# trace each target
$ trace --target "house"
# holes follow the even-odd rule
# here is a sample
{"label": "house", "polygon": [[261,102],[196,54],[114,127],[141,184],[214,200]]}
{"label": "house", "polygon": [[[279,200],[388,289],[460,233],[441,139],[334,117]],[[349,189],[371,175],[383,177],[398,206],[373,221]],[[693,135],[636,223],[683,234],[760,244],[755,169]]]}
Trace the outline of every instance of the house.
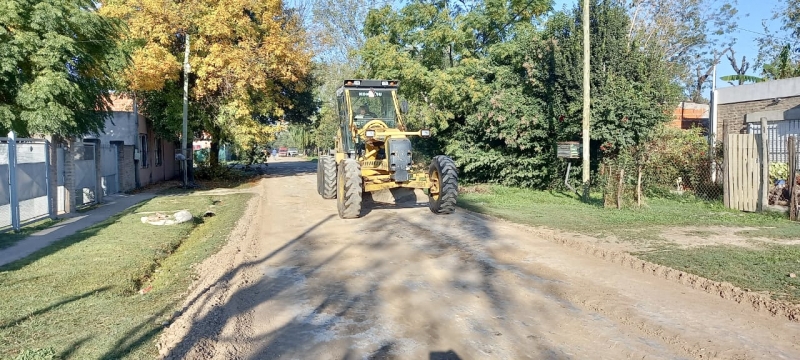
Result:
{"label": "house", "polygon": [[716,140],[722,141],[726,125],[729,134],[759,134],[761,130],[761,119],[766,118],[768,125],[769,161],[787,162],[787,137],[793,135],[800,138],[800,77],[786,79],[722,88],[717,89],[716,111],[717,115],[716,128]]}
{"label": "house", "polygon": [[673,119],[669,124],[669,126],[686,130],[697,126],[707,128],[709,119],[710,109],[710,105],[684,101],[677,106],[673,112]]}
{"label": "house", "polygon": [[[180,149],[180,144],[160,138],[154,131],[152,123],[137,111],[133,99],[120,96],[112,96],[112,117],[106,121],[104,133],[97,136],[86,136],[83,141],[94,141],[104,151],[110,154],[117,151],[117,174],[112,174],[113,163],[109,157],[101,157],[107,166],[103,166],[103,172],[104,182],[117,182],[119,193],[159,182],[172,179],[180,174],[180,164],[175,159],[176,150]],[[109,188],[114,188],[113,183]]]}

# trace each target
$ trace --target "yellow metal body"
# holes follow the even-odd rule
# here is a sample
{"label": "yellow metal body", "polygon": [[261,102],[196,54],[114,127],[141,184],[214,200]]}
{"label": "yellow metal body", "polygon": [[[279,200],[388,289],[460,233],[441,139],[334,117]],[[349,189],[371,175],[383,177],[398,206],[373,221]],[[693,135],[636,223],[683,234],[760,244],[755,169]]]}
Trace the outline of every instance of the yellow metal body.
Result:
{"label": "yellow metal body", "polygon": [[[392,179],[388,156],[382,159],[378,156],[381,150],[385,150],[385,146],[391,139],[406,138],[412,136],[421,136],[421,131],[411,132],[407,131],[403,121],[397,95],[397,88],[383,89],[391,94],[391,101],[394,107],[396,127],[391,128],[383,121],[379,119],[371,120],[359,128],[355,122],[350,91],[352,89],[346,86],[340,89],[340,119],[341,123],[337,135],[337,149],[335,157],[337,164],[347,158],[354,158],[360,163],[364,192],[372,192],[397,188],[411,188],[428,189],[431,185],[426,171],[409,171],[409,181],[399,182]],[[363,144],[363,149],[358,152],[347,152],[344,145],[344,136],[348,136],[353,140]]]}

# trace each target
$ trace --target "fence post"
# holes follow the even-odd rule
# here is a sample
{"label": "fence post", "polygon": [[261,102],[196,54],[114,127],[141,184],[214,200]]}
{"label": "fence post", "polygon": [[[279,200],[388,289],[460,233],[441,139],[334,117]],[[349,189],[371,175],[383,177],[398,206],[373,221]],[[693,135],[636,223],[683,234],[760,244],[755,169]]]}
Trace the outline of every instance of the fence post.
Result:
{"label": "fence post", "polygon": [[102,150],[101,146],[101,142],[98,138],[94,140],[88,140],[94,144],[95,174],[95,203],[99,205],[103,202],[103,192],[102,179],[103,181],[102,173],[103,173],[101,157]]}
{"label": "fence post", "polygon": [[48,168],[47,172],[49,177],[48,184],[48,203],[49,215],[51,219],[55,220],[58,214],[59,195],[58,188],[58,149],[60,141],[58,135],[51,135],[46,144],[46,157]]}
{"label": "fence post", "polygon": [[74,138],[69,138],[67,141],[67,146],[64,152],[64,178],[65,200],[64,209],[65,213],[71,213],[75,212],[76,204],[76,197],[77,195],[75,187],[74,167],[77,144]]}
{"label": "fence post", "polygon": [[731,208],[730,198],[731,194],[729,177],[730,173],[730,165],[731,161],[729,153],[730,149],[729,138],[729,122],[723,120],[723,167],[723,200],[725,208]]}
{"label": "fence post", "polygon": [[769,170],[768,147],[768,125],[766,117],[762,117],[761,120],[761,175],[761,186],[759,196],[759,203],[760,211],[766,211],[768,206],[769,192]]}
{"label": "fence post", "polygon": [[17,163],[16,134],[12,130],[8,135],[9,178],[10,210],[11,208],[11,224],[14,231],[20,231],[20,221],[18,193],[16,170]]}
{"label": "fence post", "polygon": [[48,217],[54,220],[56,216],[56,212],[53,205],[56,203],[53,200],[54,193],[51,185],[54,180],[51,171],[52,168],[51,163],[52,157],[51,159],[50,152],[51,144],[49,140],[45,140],[44,144],[45,150],[45,160],[46,170],[45,175],[46,179],[46,194],[48,202]]}
{"label": "fence post", "polygon": [[796,183],[797,159],[797,149],[795,144],[796,140],[795,136],[789,136],[787,145],[788,155],[788,175],[787,184],[789,191],[789,203],[790,219],[796,221],[798,220],[797,206],[798,198],[796,191],[797,186]]}

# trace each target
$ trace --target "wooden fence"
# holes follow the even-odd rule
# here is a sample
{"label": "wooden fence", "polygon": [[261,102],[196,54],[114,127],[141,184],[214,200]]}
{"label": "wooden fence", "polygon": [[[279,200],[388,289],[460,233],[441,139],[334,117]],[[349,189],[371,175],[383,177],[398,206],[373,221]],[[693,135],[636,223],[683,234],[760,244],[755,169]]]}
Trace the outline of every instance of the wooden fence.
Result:
{"label": "wooden fence", "polygon": [[729,134],[726,139],[725,160],[724,202],[727,207],[743,211],[752,212],[759,210],[759,203],[762,186],[762,177],[761,150],[756,140],[756,136],[751,134]]}

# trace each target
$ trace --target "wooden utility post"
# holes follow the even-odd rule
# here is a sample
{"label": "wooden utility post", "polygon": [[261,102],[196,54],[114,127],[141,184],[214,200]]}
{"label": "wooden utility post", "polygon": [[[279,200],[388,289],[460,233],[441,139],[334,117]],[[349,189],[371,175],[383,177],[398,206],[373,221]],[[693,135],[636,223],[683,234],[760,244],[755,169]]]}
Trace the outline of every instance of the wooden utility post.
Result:
{"label": "wooden utility post", "polygon": [[184,71],[184,79],[183,111],[182,133],[181,144],[181,152],[183,155],[183,164],[184,168],[183,175],[183,183],[185,188],[188,187],[188,167],[189,163],[188,161],[189,153],[187,150],[188,124],[188,79],[190,70],[189,65],[189,53],[190,49],[189,44],[189,35],[185,34],[185,48]]}
{"label": "wooden utility post", "polygon": [[722,182],[723,188],[723,198],[725,208],[732,208],[731,199],[731,192],[730,173],[731,161],[729,151],[730,146],[729,139],[730,125],[728,121],[723,121],[723,132],[722,136],[723,140],[723,178]]}
{"label": "wooden utility post", "polygon": [[761,124],[761,183],[759,207],[762,212],[768,208],[769,194],[769,170],[768,147],[768,123],[766,117],[760,118]]}
{"label": "wooden utility post", "polygon": [[584,189],[584,200],[588,202],[589,196],[590,168],[590,81],[590,51],[589,0],[583,0],[583,48],[584,52],[583,81],[583,111],[582,134],[582,178]]}
{"label": "wooden utility post", "polygon": [[798,201],[798,197],[796,194],[797,184],[796,186],[797,156],[796,140],[795,136],[789,136],[787,145],[788,155],[788,169],[789,169],[786,186],[788,187],[790,196],[789,203],[790,219],[794,221],[798,221],[798,213],[797,209]]}

